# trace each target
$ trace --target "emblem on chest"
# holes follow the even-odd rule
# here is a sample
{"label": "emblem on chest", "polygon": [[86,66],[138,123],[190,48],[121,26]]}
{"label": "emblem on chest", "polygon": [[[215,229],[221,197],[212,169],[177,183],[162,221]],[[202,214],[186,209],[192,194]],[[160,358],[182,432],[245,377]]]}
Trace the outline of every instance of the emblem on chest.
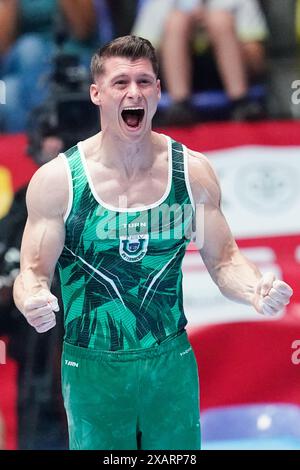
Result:
{"label": "emblem on chest", "polygon": [[120,238],[119,251],[120,255],[125,261],[130,262],[136,262],[142,259],[145,255],[147,251],[149,240],[149,234],[144,234],[140,235],[122,236]]}

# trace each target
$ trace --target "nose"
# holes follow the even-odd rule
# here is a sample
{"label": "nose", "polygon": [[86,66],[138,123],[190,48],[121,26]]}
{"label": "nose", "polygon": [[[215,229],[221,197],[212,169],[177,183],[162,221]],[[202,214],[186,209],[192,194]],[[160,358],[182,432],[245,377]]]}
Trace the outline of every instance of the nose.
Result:
{"label": "nose", "polygon": [[136,99],[140,98],[141,96],[140,88],[136,82],[132,81],[129,85],[127,94],[129,98]]}

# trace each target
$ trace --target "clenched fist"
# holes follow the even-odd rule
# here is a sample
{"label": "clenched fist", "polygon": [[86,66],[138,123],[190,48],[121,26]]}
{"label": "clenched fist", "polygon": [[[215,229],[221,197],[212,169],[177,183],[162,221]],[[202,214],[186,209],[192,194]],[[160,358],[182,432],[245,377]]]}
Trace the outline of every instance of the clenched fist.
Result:
{"label": "clenched fist", "polygon": [[59,311],[58,300],[49,290],[43,289],[36,294],[32,296],[28,297],[24,303],[24,308],[23,313],[28,323],[35,328],[38,333],[42,333],[48,331],[56,325],[56,318],[54,312]]}
{"label": "clenched fist", "polygon": [[272,273],[265,273],[262,277],[258,283],[255,291],[253,304],[255,308],[258,312],[263,314],[267,316],[273,316],[281,312],[286,305],[289,304],[290,298],[293,293],[292,289],[288,284],[283,281],[276,279],[276,276]]}

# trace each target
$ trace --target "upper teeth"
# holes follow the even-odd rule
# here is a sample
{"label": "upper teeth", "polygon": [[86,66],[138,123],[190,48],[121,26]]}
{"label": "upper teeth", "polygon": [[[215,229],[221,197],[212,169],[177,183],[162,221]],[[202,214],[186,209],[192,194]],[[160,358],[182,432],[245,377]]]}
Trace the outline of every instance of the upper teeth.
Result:
{"label": "upper teeth", "polygon": [[143,110],[143,108],[139,107],[127,107],[122,110]]}

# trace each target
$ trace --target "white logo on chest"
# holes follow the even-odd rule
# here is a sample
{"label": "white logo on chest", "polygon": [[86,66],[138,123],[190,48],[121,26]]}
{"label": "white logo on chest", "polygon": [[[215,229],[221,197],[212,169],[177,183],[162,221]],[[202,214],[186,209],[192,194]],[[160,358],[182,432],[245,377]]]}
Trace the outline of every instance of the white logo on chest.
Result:
{"label": "white logo on chest", "polygon": [[142,235],[138,235],[124,236],[120,237],[119,251],[120,255],[125,261],[130,262],[136,262],[142,259],[145,255],[147,251],[149,240],[149,234],[144,234]]}

